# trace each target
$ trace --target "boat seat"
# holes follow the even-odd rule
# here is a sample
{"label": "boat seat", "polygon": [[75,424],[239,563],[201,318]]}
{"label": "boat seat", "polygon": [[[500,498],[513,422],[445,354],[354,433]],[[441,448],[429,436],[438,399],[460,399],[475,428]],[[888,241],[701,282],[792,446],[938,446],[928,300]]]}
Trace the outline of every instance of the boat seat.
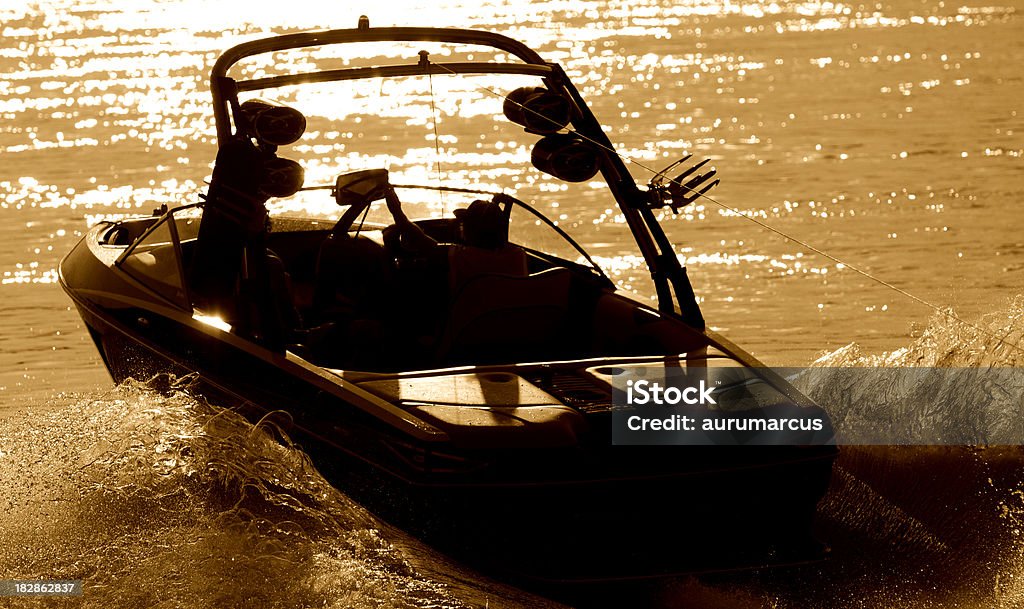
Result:
{"label": "boat seat", "polygon": [[529,274],[526,252],[516,245],[506,244],[497,248],[483,248],[453,244],[447,251],[449,292],[456,295],[460,288],[477,277],[484,275],[501,275],[519,277],[525,277]]}
{"label": "boat seat", "polygon": [[267,275],[267,288],[270,293],[270,299],[274,306],[274,323],[278,324],[284,334],[290,335],[303,326],[301,315],[295,305],[291,278],[282,259],[273,251],[267,248],[266,253]]}
{"label": "boat seat", "polygon": [[314,322],[334,321],[334,317],[341,311],[360,318],[382,318],[394,301],[392,271],[390,259],[383,246],[375,241],[364,236],[351,237],[344,235],[337,237],[329,237],[323,241],[317,257],[313,303]]}
{"label": "boat seat", "polygon": [[566,268],[553,268],[525,277],[496,274],[484,274],[469,280],[454,294],[446,326],[439,340],[435,354],[436,362],[443,365],[505,363],[516,361],[543,359],[559,346],[559,337],[566,321],[568,310],[568,300],[572,273]]}

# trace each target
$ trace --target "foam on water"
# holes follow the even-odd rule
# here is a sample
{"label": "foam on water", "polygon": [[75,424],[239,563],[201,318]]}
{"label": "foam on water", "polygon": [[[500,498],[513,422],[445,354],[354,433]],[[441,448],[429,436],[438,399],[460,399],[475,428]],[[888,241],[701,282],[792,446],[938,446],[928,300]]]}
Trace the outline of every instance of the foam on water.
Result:
{"label": "foam on water", "polygon": [[[831,547],[830,559],[814,564],[762,572],[684,578],[664,583],[652,597],[654,606],[677,609],[817,608],[906,609],[958,607],[964,609],[1008,609],[1024,606],[1024,450],[1019,446],[844,446],[835,467],[832,483],[817,512],[816,531]],[[909,345],[888,353],[866,354],[854,343],[819,357],[812,372],[796,379],[801,389],[837,416],[866,399],[890,404],[903,413],[916,413],[931,423],[943,421],[948,400],[963,400],[973,388],[959,387],[960,375],[936,375],[928,389],[940,397],[921,404],[913,386],[920,378],[920,367],[1010,367],[1020,365],[1022,355],[1006,342],[1019,344],[1024,330],[1024,296],[976,320],[979,330],[940,313],[933,317]],[[841,367],[880,367],[897,376],[896,382],[881,386],[868,375],[844,375]],[[1017,410],[1003,414],[1022,420],[1020,401],[1024,391],[1016,391]]]}
{"label": "foam on water", "polygon": [[[829,602],[823,606],[847,606],[909,608],[928,606],[1019,607],[1024,601],[1024,542],[1021,536],[1024,511],[1024,451],[1020,446],[904,446],[896,447],[844,447],[836,467],[832,487],[819,507],[819,525],[834,548],[833,560],[800,576],[827,583]],[[997,436],[1001,430],[1024,424],[1021,402],[1024,386],[994,387],[977,384],[976,369],[1017,367],[1024,359],[1018,346],[1024,336],[1024,297],[1018,296],[1005,306],[982,317],[973,328],[945,314],[935,314],[910,345],[885,354],[864,354],[855,343],[824,355],[813,364],[818,367],[796,381],[803,391],[841,417],[865,402],[887,405],[890,411],[886,424],[894,427],[911,418],[922,429],[938,429],[968,412],[991,427],[984,432]],[[841,367],[882,367],[892,382],[876,383],[870,375],[845,375]],[[793,594],[792,585],[778,596],[781,606],[801,606],[797,600],[819,595]],[[920,367],[953,368],[953,372],[937,370],[922,377]]]}
{"label": "foam on water", "polygon": [[[538,606],[527,597],[463,570],[384,524],[332,487],[322,478],[308,458],[271,424],[252,425],[236,414],[198,401],[181,392],[165,396],[132,382],[105,393],[41,412],[23,412],[7,417],[0,441],[0,571],[5,577],[83,579],[85,607],[413,607]],[[445,583],[452,576],[471,581],[473,585]]]}
{"label": "foam on water", "polygon": [[926,327],[918,332],[914,342],[905,347],[878,355],[863,354],[855,342],[822,356],[813,365],[824,367],[849,367],[854,366],[893,367],[1017,367],[1024,364],[1024,295],[1018,295],[1006,305],[987,314],[972,325],[963,323],[951,315],[956,313],[951,310],[933,315]]}
{"label": "foam on water", "polygon": [[811,398],[828,409],[844,443],[1015,445],[1024,443],[1024,414],[1021,410],[1021,397],[1024,393],[1024,375],[1017,368],[1024,359],[1024,297],[1017,297],[1000,311],[991,313],[976,322],[966,323],[957,320],[952,311],[937,312],[911,344],[888,353],[868,356],[854,343],[823,356],[795,378],[794,383]]}

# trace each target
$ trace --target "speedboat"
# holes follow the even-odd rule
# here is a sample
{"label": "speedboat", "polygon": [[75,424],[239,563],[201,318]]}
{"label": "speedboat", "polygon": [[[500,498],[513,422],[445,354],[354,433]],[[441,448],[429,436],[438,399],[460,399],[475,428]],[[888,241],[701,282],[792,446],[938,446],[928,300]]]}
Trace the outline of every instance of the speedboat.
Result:
{"label": "speedboat", "polygon": [[[762,398],[827,414],[755,358],[707,327],[685,269],[660,223],[716,185],[713,171],[685,159],[675,180],[662,172],[640,186],[565,70],[516,40],[492,32],[441,28],[372,27],[362,18],[357,28],[287,34],[239,44],[219,56],[210,79],[218,152],[206,197],[93,226],[59,265],[60,284],[74,302],[115,382],[165,373],[192,378],[191,391],[257,418],[275,414],[330,480],[382,517],[446,550],[512,576],[545,581],[580,582],[789,563],[819,556],[811,531],[816,506],[829,484],[837,448],[827,441],[777,446],[645,446],[615,442],[613,397],[617,375],[630,371],[741,370],[745,388],[756,384]],[[632,238],[650,273],[656,302],[644,302],[617,288],[583,244],[569,232],[585,201],[608,207],[604,223]],[[303,89],[356,83],[364,88],[303,107]],[[421,155],[407,155],[401,136],[419,128],[427,133]],[[402,99],[433,112],[424,120],[403,120]],[[377,115],[346,109],[358,100],[384,103]],[[373,47],[361,63],[333,51]],[[383,122],[383,136],[363,129],[371,118]],[[295,213],[327,205],[337,213]],[[388,55],[377,50],[384,42],[400,49]],[[455,142],[467,143],[467,152],[452,152]],[[495,133],[496,148],[480,143]]]}

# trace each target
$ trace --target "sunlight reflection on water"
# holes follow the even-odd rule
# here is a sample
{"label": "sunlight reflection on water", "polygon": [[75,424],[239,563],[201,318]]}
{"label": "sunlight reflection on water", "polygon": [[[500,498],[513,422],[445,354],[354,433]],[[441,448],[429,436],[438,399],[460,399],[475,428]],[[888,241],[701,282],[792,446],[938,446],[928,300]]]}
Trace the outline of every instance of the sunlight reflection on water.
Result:
{"label": "sunlight reflection on water", "polygon": [[[403,1],[370,16],[372,24],[478,26],[509,33],[566,66],[640,182],[684,152],[713,158],[724,180],[715,196],[941,305],[953,305],[970,317],[1014,295],[1024,273],[1024,247],[1006,219],[1022,190],[1016,106],[1022,80],[1009,68],[1019,56],[1016,5],[778,2],[646,2],[420,3]],[[318,2],[250,3],[245,10],[198,0],[129,3],[114,0],[83,5],[68,1],[36,7],[11,4],[0,7],[4,39],[0,54],[0,153],[0,213],[15,214],[0,235],[0,279],[8,286],[54,282],[58,258],[90,222],[197,200],[208,178],[215,144],[206,80],[218,52],[238,42],[288,30],[355,25],[357,13],[343,8],[327,13]],[[469,118],[500,116],[500,101],[479,86],[505,91],[502,83],[433,78],[434,98],[418,79],[363,84],[358,97],[389,104],[375,109],[315,94],[279,92],[306,112],[320,141],[294,146],[313,182],[329,182],[339,171],[387,165],[409,182],[436,181],[435,121],[444,179],[480,188],[538,192],[540,206],[585,243],[592,242],[616,279],[645,295],[650,289],[630,238],[598,187],[565,198],[558,186],[521,172],[533,140],[511,130],[500,148],[474,149]],[[799,246],[764,232],[709,202],[700,202],[668,222],[710,322],[771,363],[803,363],[822,349],[856,341],[873,348],[891,348],[927,311],[823,259],[809,260]],[[279,203],[281,211],[337,214],[329,201]],[[388,52],[384,45],[368,45],[379,63],[416,52],[416,44]],[[353,60],[343,52],[328,49],[303,60],[307,65]],[[281,53],[249,69],[301,65]],[[386,121],[385,138],[370,128],[373,118]],[[794,336],[793,327],[817,330]]]}

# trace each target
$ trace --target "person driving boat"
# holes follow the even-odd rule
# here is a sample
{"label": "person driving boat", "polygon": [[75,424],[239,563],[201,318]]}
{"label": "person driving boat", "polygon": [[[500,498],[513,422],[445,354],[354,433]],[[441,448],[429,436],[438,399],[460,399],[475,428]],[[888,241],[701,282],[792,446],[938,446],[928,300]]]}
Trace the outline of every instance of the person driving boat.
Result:
{"label": "person driving boat", "polygon": [[[345,351],[359,343],[361,358],[381,350],[386,343],[387,359],[430,359],[447,322],[451,301],[468,282],[483,276],[528,277],[527,256],[523,249],[508,242],[509,208],[504,209],[495,201],[475,200],[467,208],[454,210],[455,220],[446,233],[451,236],[435,238],[407,216],[385,170],[365,170],[347,183],[344,188],[361,192],[321,248],[318,267],[317,320],[334,326],[313,348],[340,363],[346,360]],[[348,231],[357,216],[371,200],[384,198],[394,224],[384,231],[383,246],[362,235],[353,235]],[[411,299],[419,304],[413,310],[395,305]],[[352,329],[370,330],[368,335],[350,336]]]}
{"label": "person driving boat", "polygon": [[524,249],[508,243],[508,214],[498,203],[491,201],[475,200],[466,208],[454,210],[457,223],[458,243],[444,245],[429,236],[406,216],[392,188],[386,197],[389,209],[396,223],[402,247],[418,255],[433,258],[441,251],[447,263],[449,293],[453,294],[468,281],[482,274],[496,274],[523,277],[528,274],[526,255]]}

